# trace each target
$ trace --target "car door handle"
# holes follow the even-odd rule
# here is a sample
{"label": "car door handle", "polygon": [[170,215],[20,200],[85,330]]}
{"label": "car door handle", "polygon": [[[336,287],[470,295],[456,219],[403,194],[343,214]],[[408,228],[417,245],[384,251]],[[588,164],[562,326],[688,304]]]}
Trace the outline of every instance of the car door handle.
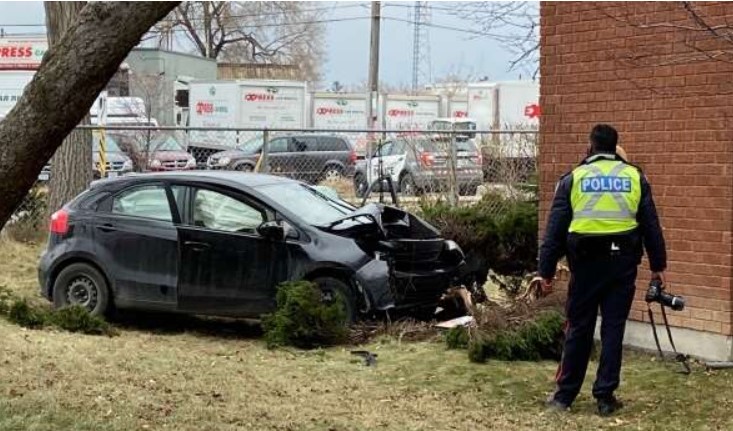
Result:
{"label": "car door handle", "polygon": [[193,241],[186,241],[185,240],[184,245],[193,251],[200,252],[200,251],[204,251],[210,248],[210,244],[201,242]]}
{"label": "car door handle", "polygon": [[104,232],[111,232],[115,230],[116,230],[114,225],[110,223],[106,223],[99,226],[99,229]]}

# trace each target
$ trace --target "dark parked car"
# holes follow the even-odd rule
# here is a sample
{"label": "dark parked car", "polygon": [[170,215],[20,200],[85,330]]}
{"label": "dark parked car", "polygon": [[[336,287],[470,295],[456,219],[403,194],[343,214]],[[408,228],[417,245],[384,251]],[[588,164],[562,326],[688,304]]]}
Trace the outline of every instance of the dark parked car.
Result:
{"label": "dark parked car", "polygon": [[[333,179],[353,176],[355,163],[357,158],[355,150],[351,144],[343,137],[328,135],[299,135],[274,137],[270,140],[268,156],[270,172],[307,182],[314,183],[327,179]],[[223,169],[250,172],[254,171],[262,150],[263,138],[259,136],[245,143],[237,149],[220,152],[212,155],[207,162],[207,167],[211,169]]]}
{"label": "dark parked car", "polygon": [[100,315],[112,307],[164,310],[201,314],[254,317],[274,310],[276,286],[282,281],[304,279],[314,281],[324,292],[324,298],[343,297],[349,318],[381,310],[432,307],[455,280],[464,263],[463,253],[454,242],[444,240],[436,229],[414,215],[395,208],[373,204],[358,209],[309,185],[282,177],[232,172],[201,171],[193,172],[138,174],[97,182],[52,216],[48,246],[40,260],[39,275],[42,293],[58,307],[77,303]]}

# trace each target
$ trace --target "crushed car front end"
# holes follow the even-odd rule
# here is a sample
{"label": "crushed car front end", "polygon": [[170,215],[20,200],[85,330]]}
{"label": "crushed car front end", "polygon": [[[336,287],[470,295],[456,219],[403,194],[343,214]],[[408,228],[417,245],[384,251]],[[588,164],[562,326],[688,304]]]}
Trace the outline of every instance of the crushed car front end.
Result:
{"label": "crushed car front end", "polygon": [[443,295],[452,287],[458,286],[460,270],[465,263],[463,252],[455,242],[442,238],[437,230],[413,214],[396,208],[375,204],[370,204],[326,228],[329,233],[350,238],[366,256],[361,267],[355,268],[354,280],[363,297],[365,309],[372,311],[433,307],[437,305]]}

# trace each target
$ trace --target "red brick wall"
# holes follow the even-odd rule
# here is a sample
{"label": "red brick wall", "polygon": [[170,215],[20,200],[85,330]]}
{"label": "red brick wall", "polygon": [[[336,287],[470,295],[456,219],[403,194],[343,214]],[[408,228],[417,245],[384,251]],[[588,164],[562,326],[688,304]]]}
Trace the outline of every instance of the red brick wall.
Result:
{"label": "red brick wall", "polygon": [[[731,279],[733,274],[731,236],[733,225],[733,57],[733,43],[714,36],[694,21],[681,2],[554,2],[541,5],[541,134],[539,152],[541,172],[541,219],[544,224],[556,181],[584,156],[587,146],[587,137],[592,125],[601,122],[613,124],[620,131],[620,142],[628,152],[631,161],[641,166],[651,182],[667,241],[669,257],[668,280],[671,292],[687,296],[689,307],[682,312],[671,313],[672,324],[684,327],[731,335]],[[733,3],[693,3],[694,12],[712,25],[733,21]],[[646,321],[645,306],[641,299],[648,280],[648,271],[642,269],[631,318]]]}

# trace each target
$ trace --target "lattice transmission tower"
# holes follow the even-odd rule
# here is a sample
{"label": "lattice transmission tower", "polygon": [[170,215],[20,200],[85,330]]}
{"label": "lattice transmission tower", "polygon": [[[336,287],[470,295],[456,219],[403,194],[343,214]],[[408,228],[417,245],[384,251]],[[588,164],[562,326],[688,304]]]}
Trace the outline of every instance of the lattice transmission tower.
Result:
{"label": "lattice transmission tower", "polygon": [[413,14],[413,47],[412,70],[412,91],[417,93],[421,82],[432,83],[432,68],[430,54],[430,34],[428,24],[430,24],[431,14],[429,2],[425,1],[415,2]]}

